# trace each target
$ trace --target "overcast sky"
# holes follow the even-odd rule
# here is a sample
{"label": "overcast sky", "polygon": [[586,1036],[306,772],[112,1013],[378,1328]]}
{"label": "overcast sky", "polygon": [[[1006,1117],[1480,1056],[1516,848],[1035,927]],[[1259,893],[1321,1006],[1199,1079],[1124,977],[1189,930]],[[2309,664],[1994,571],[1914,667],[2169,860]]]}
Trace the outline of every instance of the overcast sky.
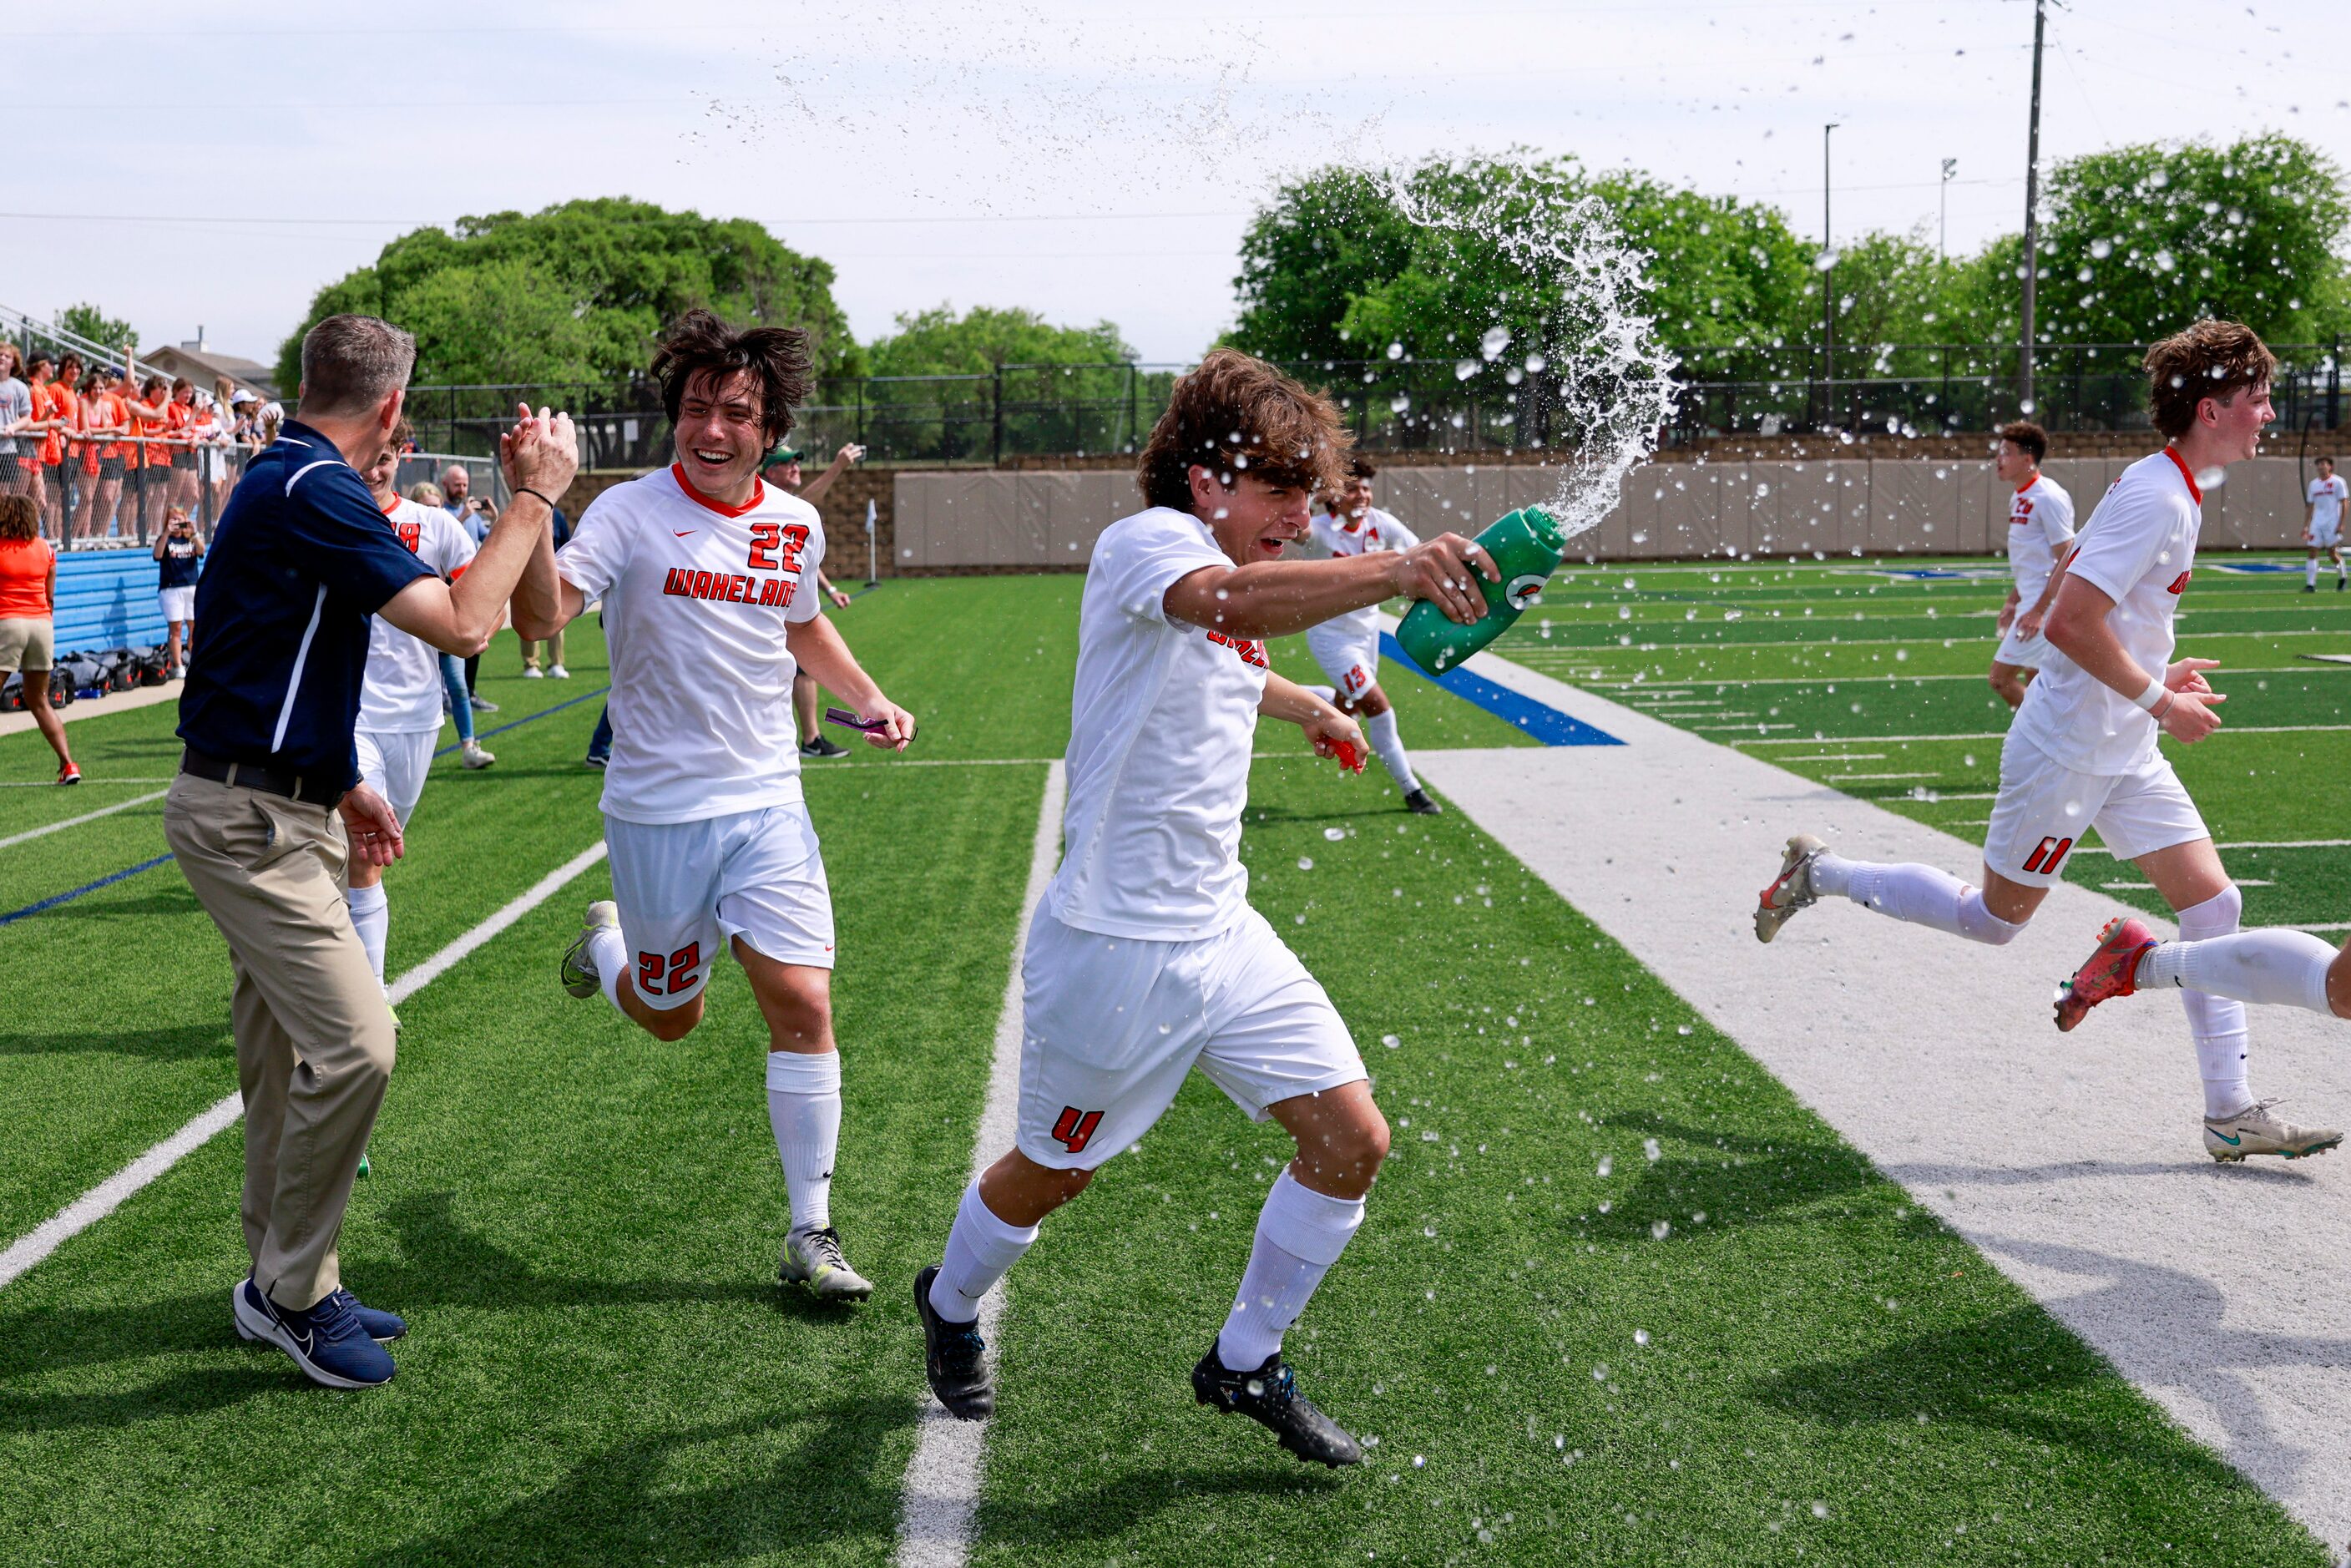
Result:
{"label": "overcast sky", "polygon": [[[861,339],[889,330],[894,314],[940,303],[1029,307],[1064,323],[1113,319],[1147,360],[1188,359],[1232,320],[1237,239],[1279,176],[1339,159],[1376,162],[1520,145],[1780,204],[1808,236],[1821,225],[1822,125],[1834,120],[1834,233],[1917,228],[1932,240],[1944,194],[1954,251],[2021,226],[2032,12],[2030,0],[1456,1],[1313,0],[803,5],[414,0],[396,22],[389,6],[142,9],[137,16],[11,5],[0,16],[23,125],[47,98],[65,131],[37,157],[22,141],[0,180],[0,304],[42,316],[84,298],[131,320],[150,345],[193,337],[267,362],[314,293],[411,227],[609,193],[751,219],[837,267],[836,292]],[[2339,6],[2198,0],[2077,0],[2050,12],[2043,147],[2047,161],[2125,141],[2288,130],[2351,164],[2351,56]],[[79,110],[98,94],[141,107],[90,121]],[[1958,179],[1938,192],[1943,158],[1959,159]]]}

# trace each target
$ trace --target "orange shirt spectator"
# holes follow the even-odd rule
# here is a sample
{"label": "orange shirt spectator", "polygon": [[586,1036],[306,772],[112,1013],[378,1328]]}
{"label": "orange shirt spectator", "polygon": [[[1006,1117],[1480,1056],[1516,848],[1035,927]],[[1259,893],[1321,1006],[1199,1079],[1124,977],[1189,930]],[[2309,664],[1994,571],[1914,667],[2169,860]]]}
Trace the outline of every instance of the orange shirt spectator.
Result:
{"label": "orange shirt spectator", "polygon": [[[68,452],[65,433],[79,428],[79,400],[77,389],[59,381],[49,385],[51,417],[64,422],[59,430],[51,434],[44,452],[45,464],[62,467]],[[78,455],[78,444],[72,451]]]}

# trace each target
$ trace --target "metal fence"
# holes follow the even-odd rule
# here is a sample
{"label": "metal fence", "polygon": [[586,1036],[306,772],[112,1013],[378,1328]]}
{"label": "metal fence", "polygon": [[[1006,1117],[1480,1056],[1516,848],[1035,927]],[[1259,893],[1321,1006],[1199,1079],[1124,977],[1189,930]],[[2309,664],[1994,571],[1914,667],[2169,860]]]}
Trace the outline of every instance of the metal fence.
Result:
{"label": "metal fence", "polygon": [[[207,542],[256,446],[236,441],[152,438],[126,435],[58,439],[55,463],[35,462],[45,444],[21,437],[13,476],[0,479],[0,494],[30,494],[40,509],[42,534],[63,551],[152,548],[172,512],[183,510]],[[502,510],[509,495],[496,461],[486,456],[415,452],[402,455],[397,476],[398,488],[407,495],[418,482],[440,484],[452,464],[468,470],[471,497]]]}
{"label": "metal fence", "polygon": [[[1840,345],[1832,357],[1813,344],[1760,349],[1681,350],[1679,406],[1662,439],[1668,446],[1711,435],[1839,432],[1929,434],[1987,430],[2028,413],[2053,431],[2147,430],[2143,344],[2053,344],[2035,352],[2035,406],[2023,408],[2015,345]],[[1007,365],[981,374],[819,381],[793,439],[821,453],[855,442],[877,461],[942,465],[996,465],[1016,456],[1133,454],[1163,410],[1182,365],[1126,363],[1070,366]],[[1516,450],[1573,445],[1581,434],[1565,413],[1560,376],[1547,366],[1406,358],[1285,363],[1282,369],[1334,397],[1359,446],[1374,452]],[[451,452],[489,454],[519,402],[564,407],[574,413],[588,468],[643,468],[668,461],[669,427],[656,386],[643,381],[615,385],[421,386],[411,390],[407,410],[426,443]],[[2282,368],[2273,393],[2281,428],[2296,431],[2339,429],[2344,409],[2339,345],[2278,347]]]}

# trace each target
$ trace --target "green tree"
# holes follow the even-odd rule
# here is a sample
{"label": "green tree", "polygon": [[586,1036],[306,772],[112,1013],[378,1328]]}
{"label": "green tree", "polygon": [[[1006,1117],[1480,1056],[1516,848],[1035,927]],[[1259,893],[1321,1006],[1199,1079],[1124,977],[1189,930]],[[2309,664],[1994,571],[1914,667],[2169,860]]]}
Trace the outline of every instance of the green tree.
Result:
{"label": "green tree", "polygon": [[537,381],[617,382],[643,371],[663,326],[688,308],[703,306],[735,322],[789,325],[809,330],[820,375],[861,374],[863,357],[830,291],[835,275],[829,263],[791,251],[751,220],[715,220],[622,197],[568,202],[533,214],[509,212],[462,218],[453,231],[429,227],[393,239],[374,262],[320,289],[304,320],[279,351],[280,384],[296,383],[302,333],[327,315],[353,310],[380,315],[417,333],[419,383]]}
{"label": "green tree", "polygon": [[56,324],[64,330],[119,351],[126,348],[136,350],[137,333],[127,321],[105,316],[99,307],[89,303],[77,303],[59,312]]}
{"label": "green tree", "polygon": [[2043,238],[2035,336],[2040,342],[2147,343],[2206,315],[2243,321],[2273,343],[2311,343],[2343,329],[2347,291],[2341,245],[2351,213],[2339,167],[2307,143],[2273,132],[2221,147],[2207,142],[2129,145],[2059,163],[2051,179],[2049,220]]}
{"label": "green tree", "polygon": [[1105,320],[1084,328],[1052,326],[1033,309],[973,307],[958,317],[950,305],[896,316],[896,331],[873,342],[867,352],[872,374],[882,376],[986,374],[1005,364],[1059,366],[1120,364],[1137,358],[1114,324]]}

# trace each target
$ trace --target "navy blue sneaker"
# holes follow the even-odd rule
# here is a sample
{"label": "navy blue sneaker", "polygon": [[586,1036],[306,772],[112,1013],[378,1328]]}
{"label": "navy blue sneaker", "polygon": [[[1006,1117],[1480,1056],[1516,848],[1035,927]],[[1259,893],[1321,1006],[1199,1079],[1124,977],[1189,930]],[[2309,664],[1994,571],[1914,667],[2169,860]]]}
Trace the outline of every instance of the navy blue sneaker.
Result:
{"label": "navy blue sneaker", "polygon": [[394,1315],[364,1309],[348,1291],[339,1289],[304,1312],[286,1310],[266,1297],[249,1277],[233,1292],[233,1314],[241,1338],[272,1344],[286,1352],[312,1381],[329,1388],[360,1389],[389,1383],[395,1371],[392,1358],[371,1333],[371,1323],[396,1328],[387,1338],[405,1333],[405,1323]]}

